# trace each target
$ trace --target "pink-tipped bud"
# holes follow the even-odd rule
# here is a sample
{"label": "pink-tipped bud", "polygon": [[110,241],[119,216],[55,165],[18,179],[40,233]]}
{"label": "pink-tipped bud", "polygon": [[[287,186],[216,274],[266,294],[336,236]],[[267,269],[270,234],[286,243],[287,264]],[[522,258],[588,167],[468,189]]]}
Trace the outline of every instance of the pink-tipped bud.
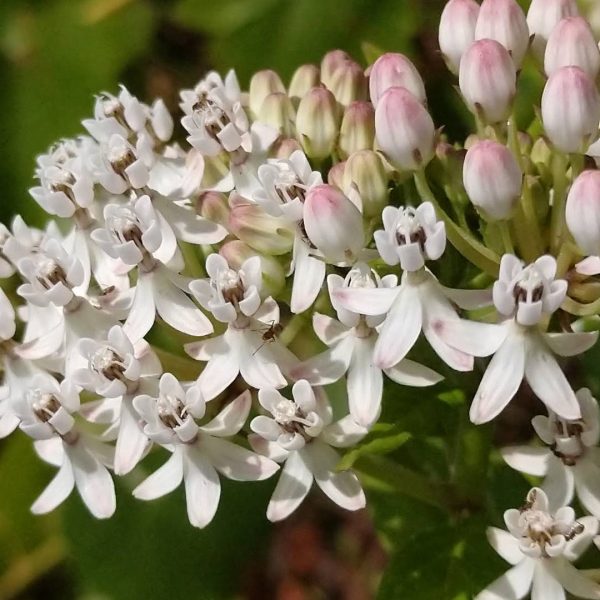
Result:
{"label": "pink-tipped bud", "polygon": [[566,222],[569,230],[578,245],[585,254],[596,256],[600,255],[600,171],[594,170],[588,170],[582,172],[575,180],[568,194],[566,205]]}
{"label": "pink-tipped bud", "polygon": [[445,6],[440,19],[438,39],[442,54],[448,67],[454,74],[458,74],[460,62],[463,55],[475,39],[475,29],[480,8],[478,3],[473,0],[449,0]]}
{"label": "pink-tipped bud", "polygon": [[481,5],[475,31],[475,40],[490,39],[498,41],[508,50],[516,66],[520,67],[529,45],[529,31],[525,15],[515,0],[484,0]]}
{"label": "pink-tipped bud", "polygon": [[379,216],[389,200],[388,177],[381,159],[377,153],[371,150],[361,150],[351,155],[346,162],[343,177],[343,191],[354,204],[361,208],[365,217],[372,217]]}
{"label": "pink-tipped bud", "polygon": [[521,194],[523,175],[515,158],[510,150],[505,146],[494,141],[482,140],[472,145],[467,152],[463,167],[463,183],[471,202],[481,211],[484,217],[490,220],[504,220],[510,217],[513,209]]}
{"label": "pink-tipped bud", "polygon": [[272,70],[262,70],[254,74],[250,80],[249,91],[249,106],[251,111],[254,115],[258,115],[265,98],[269,95],[275,93],[285,93],[285,88],[278,74]]}
{"label": "pink-tipped bud", "polygon": [[242,268],[242,264],[249,258],[255,256],[259,256],[261,265],[262,283],[261,293],[265,296],[272,296],[280,292],[285,285],[285,272],[279,261],[274,257],[258,253],[248,245],[239,240],[232,240],[222,245],[219,252],[227,261],[229,265],[233,270],[238,271]]}
{"label": "pink-tipped bud", "polygon": [[295,120],[296,112],[290,98],[284,93],[270,93],[263,101],[257,115],[260,122],[270,125],[282,135],[288,137],[293,136],[295,131]]}
{"label": "pink-tipped bud", "polygon": [[298,150],[302,150],[300,143],[294,138],[284,138],[276,142],[275,147],[275,158],[281,159],[284,158],[288,158],[294,152]]}
{"label": "pink-tipped bud", "polygon": [[385,91],[392,87],[403,87],[412,93],[420,102],[425,103],[426,99],[426,95],[423,81],[414,64],[405,56],[399,53],[386,53],[379,57],[369,69],[369,92],[371,101],[375,107]]}
{"label": "pink-tipped bud", "polygon": [[580,67],[562,67],[553,73],[548,80],[543,92],[541,106],[543,124],[546,134],[555,147],[564,152],[584,152],[593,138],[598,133],[598,124],[600,120],[600,98],[594,82],[590,78]]}
{"label": "pink-tipped bud", "polygon": [[341,124],[338,145],[342,155],[346,157],[355,152],[360,150],[373,148],[375,136],[375,122],[374,124],[375,112],[373,106],[370,102],[364,102],[358,101],[350,104],[344,112]]}
{"label": "pink-tipped bud", "polygon": [[488,123],[496,123],[504,121],[510,113],[513,100],[516,93],[516,68],[506,48],[495,40],[486,39],[474,42],[465,53],[461,59],[459,73],[459,86],[465,100],[472,111]]}
{"label": "pink-tipped bud", "polygon": [[323,159],[330,155],[333,150],[339,131],[338,105],[332,93],[324,87],[314,87],[301,100],[297,109],[296,124],[297,135],[307,156],[318,160]]}
{"label": "pink-tipped bud", "polygon": [[345,51],[338,49],[329,52],[325,54],[321,62],[320,69],[320,80],[326,87],[330,88],[331,82],[335,71],[346,62],[353,62],[352,57]]}
{"label": "pink-tipped bud", "polygon": [[375,113],[375,122],[376,140],[389,162],[398,170],[416,170],[424,166],[430,161],[434,154],[435,127],[431,116],[421,103],[414,95],[404,88],[392,87],[385,92],[378,102]]}
{"label": "pink-tipped bud", "polygon": [[353,263],[364,246],[364,236],[362,216],[358,209],[341,191],[334,187],[326,184],[311,187],[307,193],[304,205],[304,225],[307,235],[312,243],[320,250],[328,261],[335,263]]}
{"label": "pink-tipped bud", "polygon": [[320,81],[320,72],[317,66],[310,64],[305,64],[297,68],[292,77],[287,94],[292,98],[301,98],[311,89],[319,85]]}
{"label": "pink-tipped bud", "polygon": [[547,42],[543,66],[548,77],[558,69],[565,66],[577,66],[584,70],[592,79],[596,78],[600,70],[600,52],[589,24],[585,18],[576,16],[563,19],[556,25]]}
{"label": "pink-tipped bud", "polygon": [[228,222],[230,210],[227,198],[224,193],[213,191],[204,191],[197,196],[195,200],[195,205],[197,214],[215,223],[226,226]]}
{"label": "pink-tipped bud", "polygon": [[547,42],[554,28],[560,20],[566,17],[576,16],[579,14],[576,0],[532,0],[527,15],[527,21],[530,35],[533,35],[532,50],[538,60],[543,60]]}
{"label": "pink-tipped bud", "polygon": [[367,96],[367,81],[362,67],[354,61],[349,60],[342,63],[334,72],[328,86],[338,102],[345,108],[354,101],[365,100]]}
{"label": "pink-tipped bud", "polygon": [[327,183],[332,186],[340,190],[343,190],[343,180],[345,169],[346,161],[342,161],[333,165],[329,170],[327,176]]}
{"label": "pink-tipped bud", "polygon": [[291,251],[295,235],[294,227],[280,217],[274,217],[268,214],[258,205],[236,201],[231,210],[227,228],[232,234],[259,252],[271,255],[281,255]]}

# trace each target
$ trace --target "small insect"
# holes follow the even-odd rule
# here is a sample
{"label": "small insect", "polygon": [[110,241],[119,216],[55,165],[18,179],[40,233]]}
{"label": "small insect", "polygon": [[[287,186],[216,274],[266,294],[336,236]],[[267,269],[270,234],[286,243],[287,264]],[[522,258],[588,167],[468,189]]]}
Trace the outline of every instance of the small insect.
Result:
{"label": "small insect", "polygon": [[262,330],[258,330],[262,333],[262,342],[260,346],[253,352],[252,356],[254,356],[265,344],[273,342],[279,336],[283,329],[282,323],[276,323],[272,320],[268,327]]}

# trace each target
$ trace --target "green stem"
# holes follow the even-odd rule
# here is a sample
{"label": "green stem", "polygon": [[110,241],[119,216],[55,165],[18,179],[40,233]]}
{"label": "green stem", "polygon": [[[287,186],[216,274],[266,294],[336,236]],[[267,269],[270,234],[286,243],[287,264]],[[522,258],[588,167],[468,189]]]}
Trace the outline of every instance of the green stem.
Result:
{"label": "green stem", "polygon": [[466,258],[472,263],[482,270],[495,277],[498,275],[500,257],[472,236],[470,232],[462,230],[449,216],[440,206],[435,196],[430,188],[423,170],[419,170],[414,173],[414,177],[416,188],[422,200],[431,202],[435,209],[438,216],[445,224],[447,237],[454,247]]}
{"label": "green stem", "polygon": [[429,505],[446,510],[451,511],[453,504],[451,495],[446,487],[439,484],[434,484],[423,476],[383,456],[369,455],[360,457],[354,464],[354,469],[360,474],[364,475],[394,492],[411,497]]}
{"label": "green stem", "polygon": [[286,347],[290,345],[298,334],[307,324],[309,317],[307,312],[299,314],[293,316],[283,330],[279,337],[279,342]]}
{"label": "green stem", "polygon": [[[524,259],[530,263],[542,255],[545,247],[540,230],[528,177],[524,176],[523,185],[520,201],[521,214],[523,218],[522,227],[516,227],[516,231],[523,234],[518,236],[519,248]],[[516,221],[512,222],[517,225]]]}
{"label": "green stem", "polygon": [[566,172],[567,163],[563,155],[558,154],[553,157],[552,166],[552,171],[554,186],[553,204],[552,208],[550,230],[551,234],[550,243],[552,254],[555,255],[559,252],[564,241],[565,233],[565,209],[566,193],[568,182]]}
{"label": "green stem", "polygon": [[575,316],[583,317],[595,315],[600,313],[600,298],[594,302],[583,304],[576,301],[569,297],[567,297],[561,306],[563,310]]}
{"label": "green stem", "polygon": [[504,247],[504,251],[509,254],[513,254],[515,253],[512,239],[509,227],[508,222],[504,220],[498,222],[498,227],[501,235],[502,241]]}
{"label": "green stem", "polygon": [[179,246],[183,255],[188,275],[194,278],[202,278],[207,276],[203,265],[199,258],[196,250],[197,246],[191,244],[186,242],[180,242]]}
{"label": "green stem", "polygon": [[518,131],[515,119],[512,115],[508,122],[508,145],[514,156],[522,172],[526,171],[521,150],[518,135]]}
{"label": "green stem", "polygon": [[186,357],[177,355],[161,348],[154,347],[153,349],[157,355],[165,372],[169,372],[176,376],[178,379],[185,380],[194,380],[199,376],[200,366],[198,362]]}

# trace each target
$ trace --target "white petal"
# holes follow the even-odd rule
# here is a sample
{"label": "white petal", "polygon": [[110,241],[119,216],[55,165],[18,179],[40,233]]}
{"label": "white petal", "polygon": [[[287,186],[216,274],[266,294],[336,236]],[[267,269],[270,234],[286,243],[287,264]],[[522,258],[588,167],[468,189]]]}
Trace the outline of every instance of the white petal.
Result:
{"label": "white petal", "polygon": [[154,323],[156,310],[155,309],[153,288],[152,273],[140,274],[136,285],[133,302],[128,316],[123,326],[123,330],[130,340],[135,343],[146,335]]}
{"label": "white petal", "polygon": [[139,422],[139,417],[133,406],[131,399],[124,399],[122,405],[120,416],[119,432],[115,449],[114,469],[116,475],[124,475],[130,472],[138,463],[141,459],[149,443],[149,441],[142,428]]}
{"label": "white petal", "polygon": [[239,481],[256,481],[266,479],[278,470],[279,466],[268,458],[255,453],[230,442],[216,438],[207,437],[201,438],[201,446],[214,467],[227,478]]}
{"label": "white petal", "polygon": [[354,345],[354,351],[348,368],[347,383],[348,400],[350,413],[359,425],[368,427],[378,419],[381,409],[381,402],[383,390],[383,378],[381,370],[373,365],[373,350],[376,339],[373,335],[368,338],[355,338]]}
{"label": "white petal", "polygon": [[133,490],[133,496],[142,500],[151,500],[162,496],[171,492],[179,486],[183,478],[183,462],[182,449],[177,446],[174,451],[167,461]]}
{"label": "white petal", "polygon": [[320,386],[330,384],[341,379],[348,368],[351,359],[356,338],[352,336],[345,339],[331,347],[330,349],[298,365],[291,370],[290,375],[294,380],[305,379],[309,381],[312,385]]}
{"label": "white petal", "polygon": [[[551,561],[549,568],[561,587],[577,598],[600,599],[600,585],[596,582],[586,577],[567,561],[563,558],[559,558]],[[553,600],[553,596],[548,596],[548,600]],[[562,598],[557,595],[556,598]],[[542,600],[541,595],[539,600]]]}
{"label": "white petal", "polygon": [[550,510],[555,511],[566,506],[572,501],[574,492],[574,474],[571,468],[564,465],[560,459],[552,455],[549,456],[547,473],[542,486],[543,491],[547,494]]}
{"label": "white petal", "polygon": [[535,565],[535,561],[526,558],[510,569],[475,597],[475,600],[520,600],[526,596],[531,586]]}
{"label": "white petal", "polygon": [[254,332],[244,331],[235,337],[238,345],[239,367],[240,373],[245,382],[252,387],[259,389],[265,387],[272,387],[277,388],[284,387],[287,383],[279,368],[273,361],[269,360],[268,352],[257,352],[256,349],[260,347],[262,341],[260,335]]}
{"label": "white petal", "polygon": [[236,354],[230,353],[214,355],[207,364],[197,380],[203,395],[206,401],[213,399],[230,385],[239,373],[239,368]]}
{"label": "white petal", "polygon": [[546,474],[551,453],[549,449],[544,447],[522,446],[510,446],[502,448],[500,451],[503,458],[510,467],[523,473],[542,477]]}
{"label": "white petal", "polygon": [[72,464],[76,487],[82,499],[92,514],[99,519],[108,518],[113,515],[116,508],[116,499],[113,481],[106,467],[79,442],[65,448]]}
{"label": "white petal", "polygon": [[491,305],[493,302],[491,289],[476,290],[448,288],[444,286],[440,286],[445,296],[449,298],[453,303],[464,309],[471,310]]}
{"label": "white petal", "polygon": [[382,369],[392,367],[402,360],[415,343],[421,331],[422,319],[422,309],[419,296],[412,286],[404,286],[394,302],[391,309],[382,326],[379,337],[375,346],[373,361],[375,365]]}
{"label": "white petal", "polygon": [[600,518],[600,467],[594,463],[590,457],[586,456],[579,460],[574,468],[575,474],[575,483],[577,494],[582,505],[593,515]]}
{"label": "white petal", "polygon": [[349,329],[337,320],[320,313],[314,313],[312,322],[314,331],[321,341],[328,346],[330,346],[339,341],[345,336],[349,335]]}
{"label": "white petal", "polygon": [[210,435],[221,437],[228,437],[237,434],[244,424],[248,416],[251,406],[251,396],[248,389],[224,407],[210,422],[200,428],[202,431]]}
{"label": "white petal", "polygon": [[549,350],[541,340],[530,338],[525,364],[525,376],[533,391],[549,408],[565,419],[579,419],[581,415],[579,404],[573,391],[556,360]]}
{"label": "white petal", "polygon": [[218,475],[214,468],[196,447],[189,447],[185,449],[183,464],[187,511],[188,517],[192,525],[200,528],[204,527],[212,521],[218,507],[221,487]]}
{"label": "white petal", "polygon": [[443,380],[443,376],[431,369],[427,367],[409,359],[404,359],[397,364],[384,370],[384,373],[391,379],[399,384],[414,387],[424,387],[434,385]]}
{"label": "white petal", "polygon": [[74,480],[73,470],[70,461],[66,460],[62,465],[53,479],[33,504],[31,508],[32,513],[37,514],[44,514],[53,510],[67,498],[73,489],[75,481]]}
{"label": "white petal", "polygon": [[480,424],[491,420],[500,413],[516,393],[523,378],[525,363],[525,344],[521,335],[510,334],[490,362],[479,386],[470,409],[470,418],[473,423]]}
{"label": "white petal", "polygon": [[61,439],[57,436],[49,439],[34,441],[34,448],[39,457],[46,462],[59,468],[65,461],[65,454],[64,445]]}
{"label": "white petal", "polygon": [[275,522],[284,519],[292,513],[302,502],[308,493],[312,484],[313,478],[312,474],[299,451],[292,451],[289,455],[281,472],[279,479],[269,503],[267,510],[267,517],[270,521]]}
{"label": "white petal", "polygon": [[531,592],[531,600],[565,600],[565,593],[562,586],[553,575],[551,570],[546,565],[550,566],[553,561],[536,561]]}
{"label": "white petal", "polygon": [[279,463],[285,461],[289,454],[289,452],[281,447],[277,442],[270,441],[257,434],[251,434],[247,437],[249,442],[254,451]]}
{"label": "white petal", "polygon": [[597,534],[599,527],[599,523],[597,518],[592,516],[584,516],[577,519],[578,523],[584,526],[584,531],[576,536],[571,540],[566,543],[564,554],[565,558],[572,562],[579,559],[589,547]]}
{"label": "white petal", "polygon": [[565,357],[574,356],[582,353],[586,351],[596,343],[598,336],[598,332],[569,332],[565,333],[550,333],[544,335],[544,339],[554,353]]}
{"label": "white petal", "polygon": [[[325,262],[308,255],[308,250],[306,249],[297,254],[295,262],[295,268],[290,305],[291,311],[296,314],[302,313],[312,305],[321,289],[325,276]],[[302,241],[298,246],[305,244]]]}
{"label": "white petal", "polygon": [[[405,294],[406,287],[386,288],[352,288],[344,287],[332,291],[332,296],[338,304],[347,310],[355,313],[367,315],[381,315],[387,313],[391,308],[399,294]],[[408,295],[414,301],[414,295],[409,292]]]}
{"label": "white petal", "polygon": [[334,471],[340,459],[339,455],[330,446],[317,439],[307,445],[300,451],[305,457],[314,476],[316,482],[323,492],[335,503],[348,510],[358,510],[366,506],[366,499],[360,483],[355,473],[349,470],[338,472]]}
{"label": "white petal", "polygon": [[357,424],[350,414],[323,429],[321,436],[326,443],[336,447],[343,448],[353,446],[359,442],[368,432],[367,428]]}
{"label": "white petal", "polygon": [[479,357],[489,356],[498,350],[508,333],[507,327],[500,325],[481,323],[464,319],[453,318],[444,320],[439,319],[432,324],[437,334],[449,345],[467,354]]}
{"label": "white petal", "polygon": [[511,534],[505,530],[493,527],[488,527],[486,531],[488,541],[497,553],[506,561],[513,565],[515,565],[522,561],[524,557],[519,547],[519,541]]}

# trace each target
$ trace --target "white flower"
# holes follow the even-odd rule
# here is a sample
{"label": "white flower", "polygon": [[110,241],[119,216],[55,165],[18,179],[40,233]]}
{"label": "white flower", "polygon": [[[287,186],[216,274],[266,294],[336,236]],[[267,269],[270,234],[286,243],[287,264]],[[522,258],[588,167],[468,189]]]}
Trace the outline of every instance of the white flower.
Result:
{"label": "white flower", "polygon": [[583,517],[576,521],[573,509],[565,506],[553,513],[549,511],[547,496],[540,488],[534,488],[528,493],[526,504],[520,509],[510,509],[503,514],[508,531],[490,527],[487,532],[489,542],[502,558],[511,564],[512,568],[476,596],[475,600],[521,600],[531,591],[531,598],[542,600],[564,600],[566,591],[577,597],[595,599],[600,598],[600,586],[580,573],[571,563],[582,555],[589,546],[598,528],[598,520],[593,517]]}
{"label": "white flower", "polygon": [[340,458],[332,446],[345,447],[355,444],[367,433],[366,429],[355,424],[349,416],[331,425],[332,414],[330,406],[323,396],[315,394],[307,381],[299,380],[292,388],[293,400],[289,400],[272,388],[261,389],[258,394],[260,405],[273,416],[257,416],[249,424],[256,435],[248,436],[253,449],[277,461],[285,463],[267,510],[267,518],[272,521],[279,521],[290,515],[301,503],[308,493],[314,480],[326,495],[338,505],[348,510],[357,510],[365,506],[365,497],[358,478],[352,471],[335,471]]}
{"label": "white flower", "polygon": [[75,387],[67,378],[59,384],[49,374],[34,375],[27,392],[15,401],[14,408],[21,421],[20,428],[36,441],[35,449],[43,459],[60,468],[55,477],[31,507],[32,512],[39,514],[49,512],[65,500],[75,486],[91,513],[98,518],[107,518],[113,515],[116,505],[114,484],[106,466],[112,466],[112,449],[77,428],[72,414],[80,409],[79,395]]}
{"label": "white flower", "polygon": [[503,448],[501,452],[504,459],[511,467],[528,474],[545,477],[542,489],[547,493],[552,510],[568,504],[572,501],[575,491],[583,506],[596,517],[600,517],[600,466],[596,449],[600,436],[600,429],[598,404],[587,388],[578,390],[576,396],[581,409],[582,417],[576,420],[564,420],[551,411],[548,417],[539,415],[532,420],[532,424],[538,435],[547,446],[519,446]]}
{"label": "white flower", "polygon": [[223,439],[235,435],[240,430],[247,418],[251,405],[251,398],[249,392],[242,393],[204,426],[198,426],[194,419],[204,416],[205,405],[200,386],[194,385],[185,391],[173,375],[166,373],[161,378],[158,398],[142,395],[135,398],[134,406],[146,423],[144,430],[148,436],[159,444],[170,445],[172,455],[166,463],[135,488],[133,495],[141,500],[150,500],[164,495],[175,489],[184,480],[188,516],[191,524],[197,527],[205,527],[212,519],[217,510],[220,494],[220,483],[217,471],[231,479],[243,481],[254,481],[268,478],[278,469],[277,463]]}
{"label": "white flower", "polygon": [[[345,279],[338,275],[332,274],[328,276],[328,285],[333,306],[337,309],[339,321],[318,313],[313,315],[313,327],[320,340],[331,348],[326,351],[305,361],[293,369],[291,374],[294,379],[306,379],[313,385],[326,385],[337,381],[347,372],[347,389],[350,414],[357,423],[365,427],[371,426],[379,417],[383,388],[382,370],[373,364],[373,355],[378,336],[376,328],[383,320],[385,315],[367,316],[351,312],[338,305],[332,291],[341,288],[386,288],[395,287],[397,279],[394,274],[381,278],[364,263],[358,263],[347,275]],[[434,371],[409,359],[404,359],[397,364],[383,370],[393,381],[401,384],[419,387],[435,384],[443,378]]]}
{"label": "white flower", "polygon": [[386,263],[390,265],[400,264],[401,268],[406,271],[416,271],[422,268],[427,260],[435,260],[441,257],[445,249],[446,243],[445,227],[443,222],[437,220],[434,209],[431,203],[425,202],[416,208],[410,207],[397,207],[388,206],[383,209],[382,216],[384,230],[379,230],[374,233],[374,237],[378,252]]}

